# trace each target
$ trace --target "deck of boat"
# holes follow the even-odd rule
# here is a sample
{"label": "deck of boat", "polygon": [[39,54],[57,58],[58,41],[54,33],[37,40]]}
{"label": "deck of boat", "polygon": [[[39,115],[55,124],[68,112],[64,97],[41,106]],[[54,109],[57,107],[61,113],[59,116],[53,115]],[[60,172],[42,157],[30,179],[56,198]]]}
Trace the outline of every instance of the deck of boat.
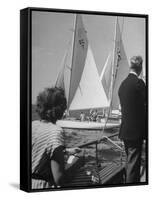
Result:
{"label": "deck of boat", "polygon": [[75,174],[72,178],[65,186],[68,187],[78,187],[95,186],[108,185],[108,184],[112,185],[113,184],[120,184],[125,182],[125,164],[123,163],[112,163],[101,169],[93,168],[91,172],[87,172],[83,167],[77,170]]}

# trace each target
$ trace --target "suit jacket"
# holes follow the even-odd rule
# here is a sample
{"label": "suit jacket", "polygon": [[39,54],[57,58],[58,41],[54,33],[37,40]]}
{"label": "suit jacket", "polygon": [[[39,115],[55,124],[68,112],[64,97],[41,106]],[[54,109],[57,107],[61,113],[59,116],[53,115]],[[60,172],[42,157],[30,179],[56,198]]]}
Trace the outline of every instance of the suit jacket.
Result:
{"label": "suit jacket", "polygon": [[145,106],[146,100],[146,87],[144,81],[140,79],[135,75],[130,73],[126,79],[124,80],[120,86],[118,93],[120,101],[121,107],[122,117],[122,121],[120,129],[120,138],[124,140],[141,140],[145,138],[146,138],[146,104]]}

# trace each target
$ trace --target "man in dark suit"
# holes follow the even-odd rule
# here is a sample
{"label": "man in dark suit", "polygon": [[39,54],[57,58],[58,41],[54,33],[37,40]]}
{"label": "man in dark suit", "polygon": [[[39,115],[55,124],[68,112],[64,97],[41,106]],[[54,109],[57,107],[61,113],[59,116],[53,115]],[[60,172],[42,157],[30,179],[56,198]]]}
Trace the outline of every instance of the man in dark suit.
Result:
{"label": "man in dark suit", "polygon": [[145,120],[146,115],[145,102],[146,95],[145,86],[146,88],[144,81],[138,78],[142,70],[142,63],[143,61],[141,56],[135,56],[131,58],[130,67],[130,72],[128,76],[121,84],[118,93],[120,101],[122,116],[122,121],[120,131],[120,138],[124,141],[126,156],[127,156],[126,167],[126,183],[135,183],[140,182],[140,169],[141,161],[142,145],[143,141],[146,137],[146,122],[145,124],[146,118]]}

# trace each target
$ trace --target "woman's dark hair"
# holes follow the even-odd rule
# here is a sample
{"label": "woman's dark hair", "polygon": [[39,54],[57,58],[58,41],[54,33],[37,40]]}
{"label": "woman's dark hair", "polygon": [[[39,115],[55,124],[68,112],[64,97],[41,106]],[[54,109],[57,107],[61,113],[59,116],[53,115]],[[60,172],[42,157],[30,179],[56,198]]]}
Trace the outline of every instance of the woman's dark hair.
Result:
{"label": "woman's dark hair", "polygon": [[63,114],[67,107],[66,99],[65,96],[64,92],[61,88],[53,87],[51,88],[47,88],[37,96],[37,111],[39,115],[42,120],[50,121],[53,123],[55,123],[57,120],[62,118]]}

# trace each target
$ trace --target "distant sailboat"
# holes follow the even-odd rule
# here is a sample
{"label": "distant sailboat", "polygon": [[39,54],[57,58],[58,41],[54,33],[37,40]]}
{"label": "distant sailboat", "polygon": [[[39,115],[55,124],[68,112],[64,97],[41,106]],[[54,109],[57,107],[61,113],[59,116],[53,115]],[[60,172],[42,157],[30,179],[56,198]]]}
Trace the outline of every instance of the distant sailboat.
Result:
{"label": "distant sailboat", "polygon": [[119,21],[118,20],[118,16],[116,19],[115,32],[113,50],[109,54],[106,61],[101,74],[100,79],[101,82],[107,97],[111,111],[114,110],[119,110],[119,105],[120,105],[118,96],[118,92],[120,85],[125,78],[126,78],[128,73],[129,73],[129,65],[125,51],[122,38],[122,31],[120,31]]}
{"label": "distant sailboat", "polygon": [[[66,95],[68,108],[69,111],[80,110],[99,108],[104,108],[109,107],[109,103],[107,100],[106,94],[101,84],[100,79],[91,48],[89,44],[86,31],[84,27],[81,15],[76,15],[75,26],[73,37],[68,49],[66,53],[64,58],[63,65],[60,70],[58,77],[57,76],[56,86],[64,89]],[[69,126],[74,126],[71,128],[78,127],[78,129],[80,125],[78,122],[65,122],[65,121],[60,121],[60,125],[63,126],[69,124]],[[99,123],[93,125],[92,123],[90,124],[87,122],[81,122],[81,129],[83,123],[84,127],[103,127],[103,124]],[[106,124],[109,125],[111,128],[112,124]]]}

